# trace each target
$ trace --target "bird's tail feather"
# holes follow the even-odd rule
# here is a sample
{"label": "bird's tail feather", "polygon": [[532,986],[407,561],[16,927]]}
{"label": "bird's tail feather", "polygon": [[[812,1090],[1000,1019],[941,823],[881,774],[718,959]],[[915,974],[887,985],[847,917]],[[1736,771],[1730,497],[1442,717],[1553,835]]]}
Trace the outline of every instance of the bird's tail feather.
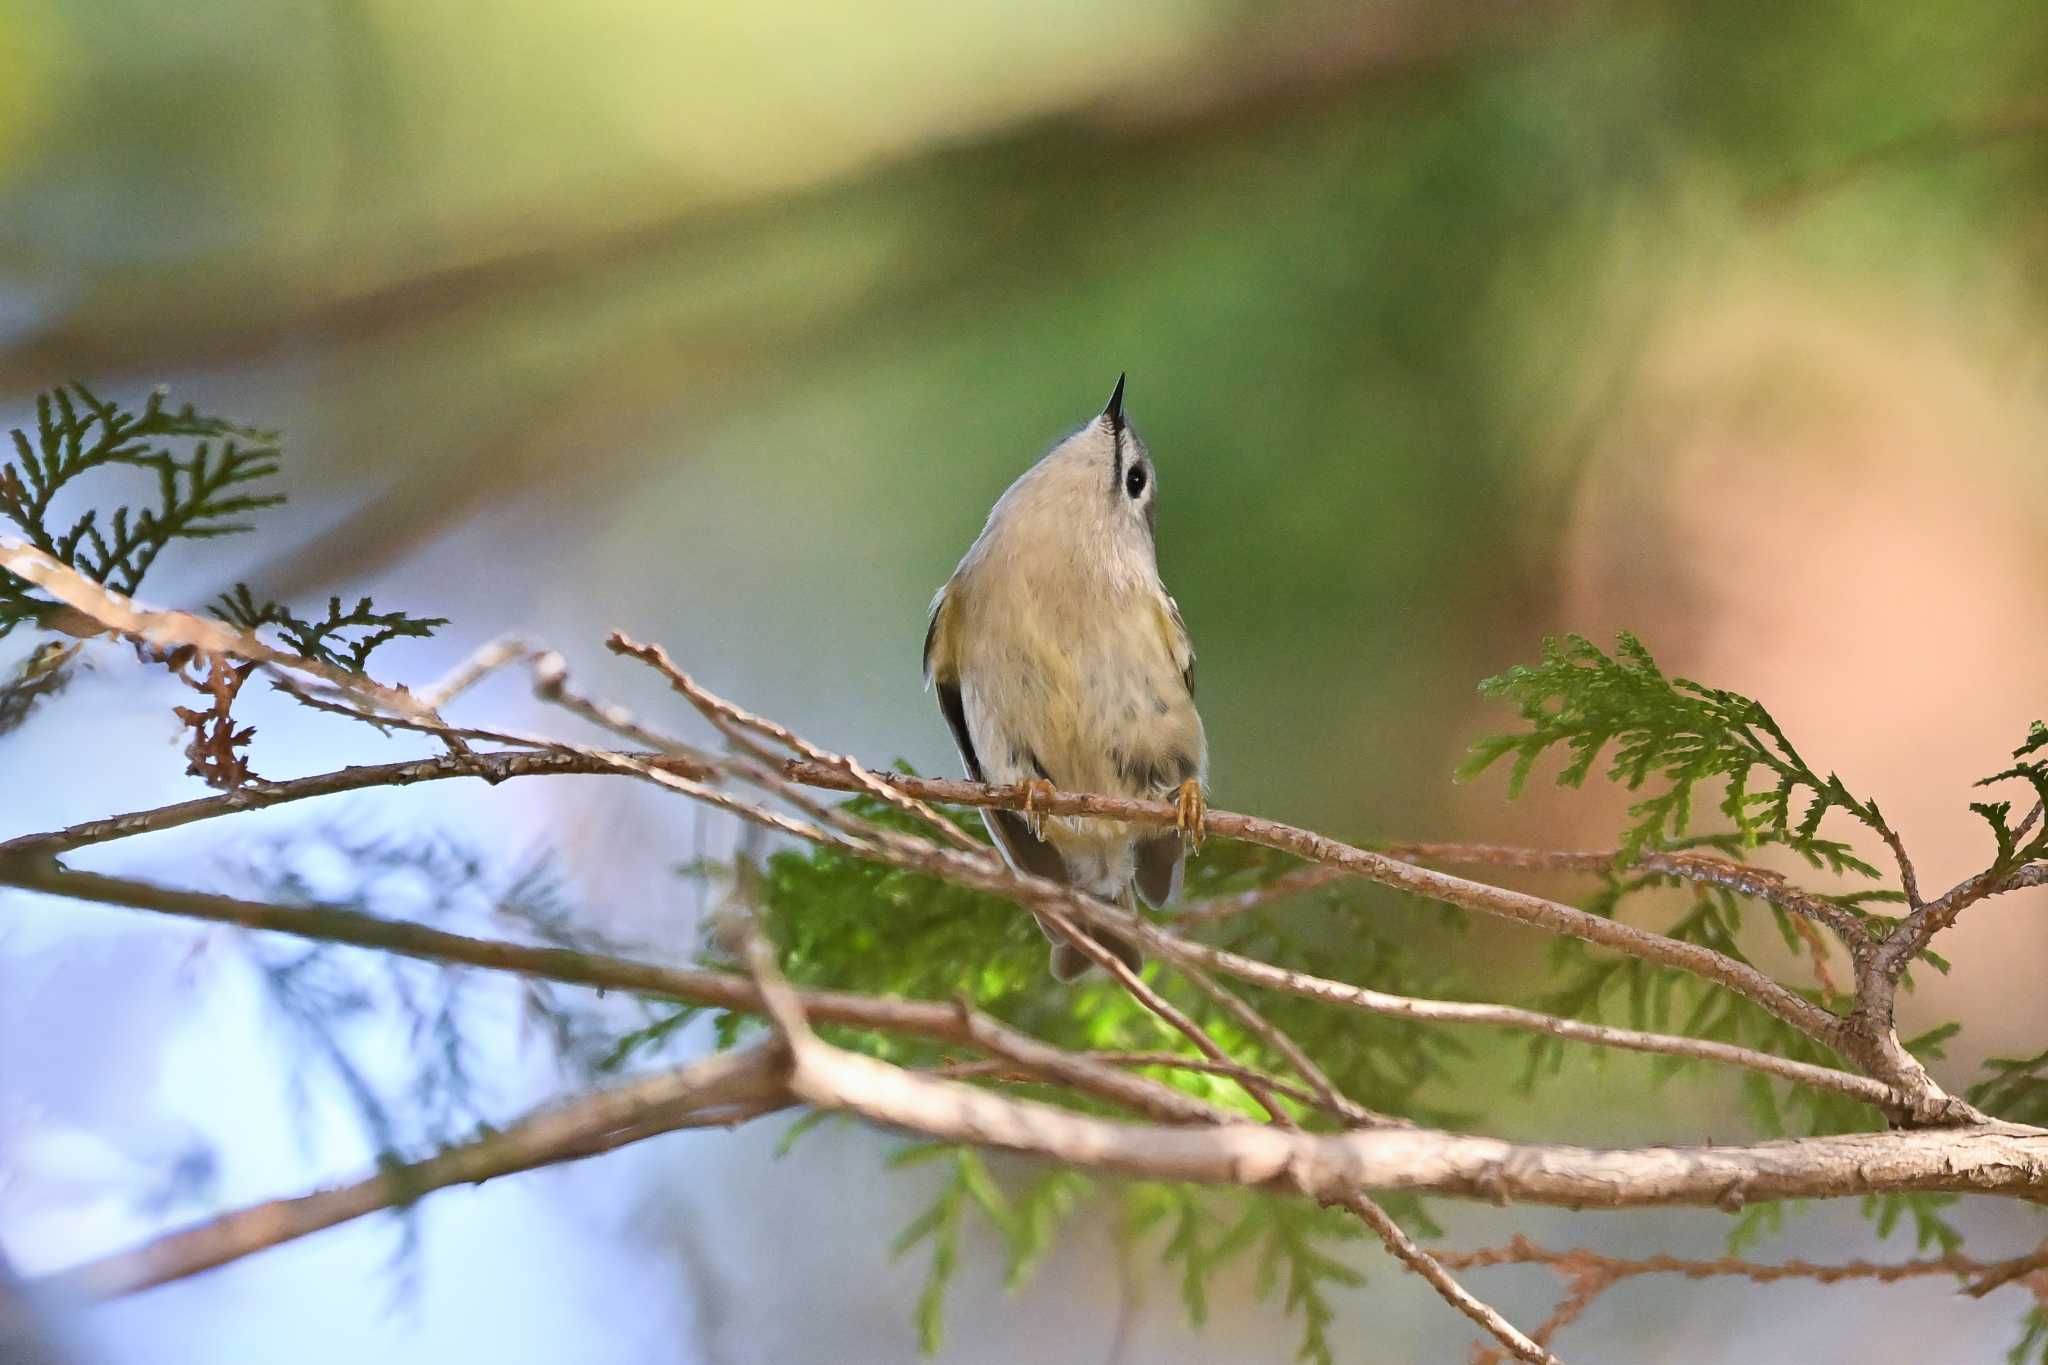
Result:
{"label": "bird's tail feather", "polygon": [[[1051,949],[1050,968],[1052,975],[1061,982],[1073,982],[1098,965],[1085,951],[1072,942],[1061,940],[1053,944]],[[1083,932],[1118,957],[1135,973],[1142,968],[1144,959],[1135,946],[1119,936],[1104,930],[1090,929]]]}
{"label": "bird's tail feather", "polygon": [[[1084,949],[1041,920],[1041,925],[1051,940],[1050,971],[1057,981],[1069,984],[1096,967],[1096,962]],[[1136,947],[1125,938],[1109,930],[1091,926],[1079,926],[1085,935],[1115,955],[1135,974],[1142,969],[1144,959]],[[1126,909],[1136,913],[1135,899],[1131,887],[1126,885],[1119,896],[1114,897]]]}

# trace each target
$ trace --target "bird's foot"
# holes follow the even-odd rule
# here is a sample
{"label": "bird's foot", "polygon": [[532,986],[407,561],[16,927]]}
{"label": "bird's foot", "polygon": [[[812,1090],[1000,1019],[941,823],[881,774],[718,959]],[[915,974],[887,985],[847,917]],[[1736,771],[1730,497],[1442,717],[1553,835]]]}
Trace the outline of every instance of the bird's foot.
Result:
{"label": "bird's foot", "polygon": [[1206,835],[1206,800],[1199,779],[1191,778],[1181,784],[1175,797],[1176,811],[1175,827],[1193,850],[1198,851]]}
{"label": "bird's foot", "polygon": [[1042,803],[1049,803],[1056,796],[1057,788],[1049,779],[1031,779],[1023,784],[1024,790],[1024,800],[1023,813],[1028,827],[1035,838],[1043,839],[1046,815],[1037,808]]}

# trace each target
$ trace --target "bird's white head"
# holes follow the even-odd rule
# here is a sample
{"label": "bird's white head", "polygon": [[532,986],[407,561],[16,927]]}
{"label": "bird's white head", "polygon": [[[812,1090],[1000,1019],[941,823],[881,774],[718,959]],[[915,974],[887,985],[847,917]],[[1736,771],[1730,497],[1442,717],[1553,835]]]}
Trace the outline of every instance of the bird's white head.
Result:
{"label": "bird's white head", "polygon": [[1053,449],[1013,484],[992,510],[986,534],[1007,532],[1042,544],[1079,541],[1096,547],[1096,560],[1105,568],[1149,576],[1157,574],[1153,532],[1157,477],[1150,454],[1124,415],[1125,377],[1121,376],[1101,413]]}

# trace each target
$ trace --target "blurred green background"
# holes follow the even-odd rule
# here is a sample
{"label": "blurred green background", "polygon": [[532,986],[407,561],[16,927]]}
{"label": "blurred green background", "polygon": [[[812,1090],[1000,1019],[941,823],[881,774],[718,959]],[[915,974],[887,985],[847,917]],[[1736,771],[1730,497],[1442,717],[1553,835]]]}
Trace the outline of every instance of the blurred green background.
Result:
{"label": "blurred green background", "polygon": [[[279,598],[361,589],[456,624],[412,657],[424,679],[493,633],[532,631],[588,662],[609,692],[656,702],[644,680],[606,670],[597,642],[614,625],[661,638],[717,687],[840,748],[948,772],[954,760],[915,669],[926,604],[1007,482],[1131,374],[1127,407],[1157,457],[1162,568],[1196,638],[1218,803],[1362,837],[1493,837],[1598,847],[1617,806],[1595,793],[1502,806],[1497,782],[1456,790],[1447,774],[1488,716],[1471,686],[1559,631],[1639,630],[1668,668],[1763,697],[1811,757],[1882,800],[1936,881],[1981,859],[1965,792],[2043,710],[2048,398],[2048,10],[2037,3],[1231,3],[742,5],[134,4],[0,0],[0,405],[74,377],[131,400],[151,385],[288,434],[291,513],[155,591],[196,601],[239,575]],[[1955,975],[1920,994],[1909,1018],[1968,1017],[1958,1059],[2039,1047],[2044,940],[2018,897],[1958,932]],[[593,878],[628,853],[653,876],[675,861],[658,824],[576,813]],[[133,805],[135,772],[118,763],[73,781],[80,815]],[[1699,1313],[1679,1356],[1709,1359],[1735,1327]]]}

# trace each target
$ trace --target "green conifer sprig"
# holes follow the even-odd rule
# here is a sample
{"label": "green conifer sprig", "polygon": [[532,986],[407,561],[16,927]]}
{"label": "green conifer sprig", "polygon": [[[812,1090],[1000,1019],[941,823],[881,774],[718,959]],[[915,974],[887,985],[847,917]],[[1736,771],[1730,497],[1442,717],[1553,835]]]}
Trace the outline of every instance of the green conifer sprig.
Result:
{"label": "green conifer sprig", "polygon": [[[275,433],[200,414],[190,404],[171,409],[162,390],[153,392],[138,413],[102,399],[80,383],[37,395],[35,429],[11,431],[14,458],[0,464],[0,513],[32,544],[90,579],[132,596],[159,555],[174,540],[209,539],[250,529],[244,515],[283,502],[284,494],[253,491],[254,484],[277,472],[281,455]],[[101,507],[87,507],[66,527],[55,521],[58,497],[91,472],[121,467],[143,470],[156,476],[156,502],[149,506],[116,505],[103,519]],[[0,571],[0,637],[52,605],[14,576]]]}
{"label": "green conifer sprig", "polygon": [[[209,539],[252,529],[246,515],[284,502],[285,494],[259,491],[256,485],[279,470],[282,453],[275,433],[198,413],[190,404],[171,409],[162,390],[153,392],[138,413],[101,398],[80,383],[38,395],[34,428],[11,431],[12,458],[0,462],[0,516],[35,547],[87,578],[132,597],[163,550],[174,541]],[[352,672],[364,672],[374,651],[395,639],[428,637],[446,620],[378,610],[367,596],[345,611],[339,597],[330,598],[324,616],[302,617],[277,601],[259,601],[240,583],[216,602],[212,614],[247,631],[273,630],[294,653]],[[231,714],[246,667],[213,660],[187,681],[212,699],[208,708],[178,707],[174,713],[194,731],[189,772],[227,789],[253,776],[242,750],[255,732]],[[0,735],[18,726],[39,703],[63,689],[78,651],[46,647],[0,683]],[[153,474],[157,498],[151,506],[88,504],[65,526],[59,499],[85,493],[79,481],[96,472],[122,467]],[[83,635],[91,632],[56,619],[57,604],[9,571],[0,570],[0,638],[27,621]],[[184,678],[193,651],[148,654]],[[88,486],[112,495],[113,484]]]}
{"label": "green conifer sprig", "polygon": [[354,672],[363,672],[376,648],[402,637],[425,638],[447,622],[446,618],[412,617],[401,611],[377,612],[370,597],[360,597],[352,609],[343,611],[341,597],[330,597],[325,617],[314,619],[300,617],[283,604],[268,600],[258,603],[246,584],[237,584],[232,591],[221,595],[211,610],[216,617],[252,633],[263,627],[274,627],[288,648],[298,654]]}
{"label": "green conifer sprig", "polygon": [[1832,771],[1824,776],[1810,767],[1764,706],[1748,696],[1665,675],[1638,638],[1623,631],[1612,657],[1578,634],[1545,640],[1540,664],[1514,667],[1481,683],[1482,694],[1515,704],[1528,729],[1479,740],[1458,772],[1467,780],[1511,756],[1510,795],[1520,794],[1540,757],[1560,746],[1568,757],[1556,780],[1563,786],[1580,787],[1611,744],[1614,748],[1605,776],[1634,792],[1657,781],[1664,787],[1630,806],[1619,862],[1630,862],[1647,846],[1661,847],[1688,834],[1697,787],[1724,783],[1718,806],[1744,847],[1772,840],[1811,856],[1823,846],[1817,834],[1825,814],[1838,808],[1875,830],[1883,825],[1876,806],[1851,794]]}
{"label": "green conifer sprig", "polygon": [[[2014,807],[2010,801],[1971,803],[1970,809],[1986,821],[1993,833],[1998,853],[1990,870],[1992,877],[2001,877],[2028,862],[2048,856],[2048,819],[2040,820],[2026,842],[2010,818]],[[2014,764],[1979,781],[1976,785],[1986,786],[2005,781],[2025,781],[2033,790],[2036,800],[2048,806],[2048,761],[2031,757],[2048,748],[2048,727],[2035,720],[2026,740],[2012,752]]]}

